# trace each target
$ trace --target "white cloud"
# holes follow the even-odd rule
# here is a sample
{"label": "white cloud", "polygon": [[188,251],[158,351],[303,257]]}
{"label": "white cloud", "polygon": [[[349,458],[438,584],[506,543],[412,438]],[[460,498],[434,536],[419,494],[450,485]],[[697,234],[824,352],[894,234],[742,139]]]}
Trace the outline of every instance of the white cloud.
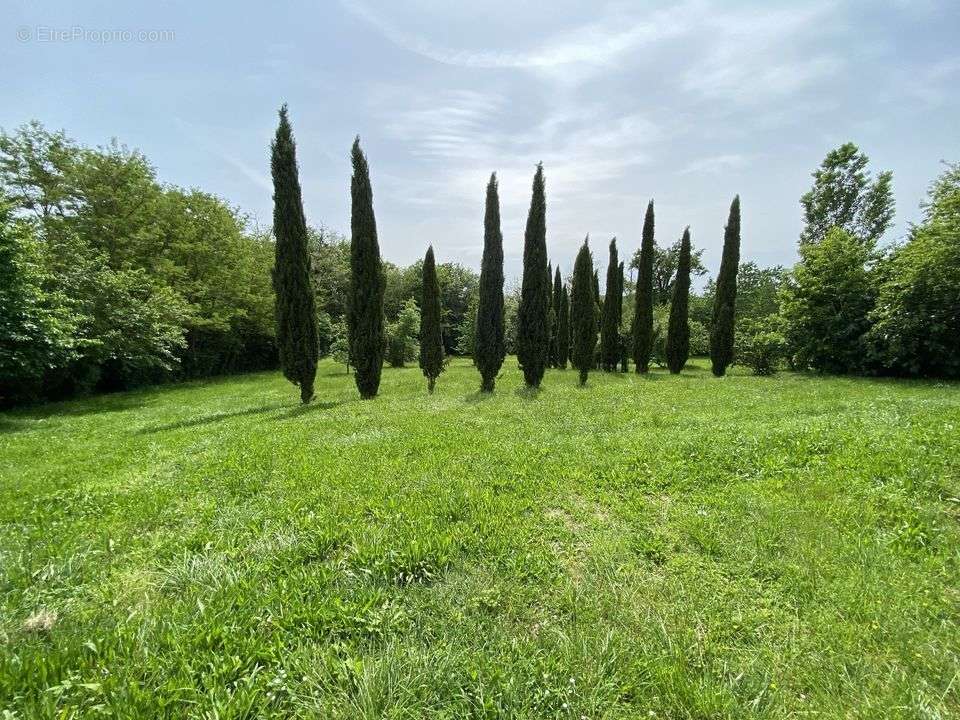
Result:
{"label": "white cloud", "polygon": [[742,168],[746,165],[747,159],[745,156],[738,154],[726,154],[716,156],[701,158],[690,163],[678,172],[681,174],[695,174],[718,175],[728,171]]}

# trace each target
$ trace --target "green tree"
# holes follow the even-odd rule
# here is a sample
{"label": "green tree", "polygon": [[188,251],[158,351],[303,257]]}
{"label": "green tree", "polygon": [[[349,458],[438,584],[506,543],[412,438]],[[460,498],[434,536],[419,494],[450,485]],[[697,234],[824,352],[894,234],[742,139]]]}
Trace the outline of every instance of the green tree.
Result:
{"label": "green tree", "polygon": [[557,329],[557,367],[564,370],[566,369],[570,353],[570,338],[571,334],[570,325],[570,300],[566,287],[562,285],[558,312]]}
{"label": "green tree", "polygon": [[553,282],[553,292],[551,305],[552,317],[552,321],[551,325],[552,329],[550,352],[550,366],[555,367],[560,367],[560,349],[561,339],[559,321],[561,310],[563,284],[559,264],[555,270]]}
{"label": "green tree", "polygon": [[618,268],[618,283],[619,287],[618,296],[620,300],[618,304],[619,315],[618,320],[618,350],[622,373],[628,372],[628,367],[630,347],[630,336],[624,326],[623,319],[623,300],[625,296],[626,287],[625,280],[625,261],[620,261]]}
{"label": "green tree", "polygon": [[821,242],[800,244],[800,259],[784,289],[782,301],[782,314],[786,323],[785,332],[794,367],[830,373],[848,373],[862,369],[865,352],[864,336],[870,327],[869,314],[874,304],[874,283],[867,265],[871,257],[871,250],[863,241],[838,228],[833,228]]}
{"label": "green tree", "polygon": [[550,288],[547,276],[546,230],[545,219],[546,206],[543,169],[542,164],[538,164],[533,183],[532,196],[525,233],[521,297],[518,318],[517,354],[527,387],[539,387],[543,377],[548,359],[549,333],[548,317]]}
{"label": "green tree", "polygon": [[597,339],[597,307],[592,256],[588,246],[589,237],[587,237],[576,258],[574,269],[570,302],[571,346],[572,346],[571,359],[573,365],[579,372],[579,385],[586,385],[589,371],[594,364]]}
{"label": "green tree", "polygon": [[800,238],[801,244],[822,242],[833,228],[838,228],[865,244],[871,251],[892,222],[895,210],[892,188],[892,172],[880,172],[875,181],[867,167],[869,159],[855,144],[849,142],[829,152],[819,168],[813,173],[814,183],[812,188],[800,198],[804,216],[804,226]]}
{"label": "green tree", "polygon": [[616,241],[615,237],[609,243],[609,257],[606,278],[606,285],[600,338],[601,366],[604,371],[611,372],[616,370],[620,358],[619,341],[619,329],[621,306],[622,300],[619,275],[620,271]]}
{"label": "green tree", "polygon": [[711,328],[710,352],[713,376],[722,377],[725,373],[728,365],[733,362],[734,354],[735,324],[735,313],[737,293],[737,278],[740,254],[740,200],[738,194],[732,201],[725,231],[722,257],[717,279]]}
{"label": "green tree", "polygon": [[880,371],[897,375],[960,378],[960,163],[949,166],[933,184],[924,205],[925,215],[923,223],[913,228],[907,244],[893,250],[882,266],[876,306],[869,315],[873,325],[867,337],[872,363]]}
{"label": "green tree", "polygon": [[13,218],[12,206],[0,195],[0,337],[4,338],[0,346],[0,406],[21,398],[33,396],[41,380],[50,369],[62,366],[78,357],[79,349],[75,347],[75,336],[78,319],[71,311],[66,297],[56,288],[42,258],[42,247],[35,237],[31,223]]}
{"label": "green tree", "polygon": [[505,336],[503,253],[503,243],[501,231],[497,180],[494,172],[487,186],[484,225],[484,244],[479,285],[479,301],[477,310],[475,363],[481,374],[481,391],[492,392],[506,353]]}
{"label": "green tree", "polygon": [[386,361],[392,368],[401,368],[418,357],[418,337],[421,321],[421,313],[414,299],[410,298],[404,302],[400,311],[394,321],[386,323],[385,331],[386,347]]}
{"label": "green tree", "polygon": [[318,342],[315,301],[310,279],[310,263],[307,241],[307,229],[303,211],[294,140],[287,112],[287,105],[283,105],[279,112],[279,124],[271,149],[271,167],[274,190],[273,230],[276,241],[273,281],[276,298],[275,312],[281,364],[285,377],[300,388],[301,403],[309,403],[314,395],[314,382],[318,357]]}
{"label": "green tree", "polygon": [[424,375],[427,379],[429,393],[433,393],[436,379],[443,370],[444,356],[441,326],[440,288],[437,278],[433,247],[429,246],[423,264],[423,296],[420,323],[420,348],[419,363]]}
{"label": "green tree", "polygon": [[639,270],[634,299],[635,303],[632,327],[632,352],[637,374],[648,372],[653,346],[654,295],[653,280],[653,262],[655,246],[654,231],[654,207],[653,200],[649,200],[643,225],[641,247],[634,257],[633,266]]}
{"label": "green tree", "polygon": [[677,275],[673,285],[673,293],[666,339],[666,357],[667,365],[671,373],[676,374],[682,370],[689,356],[690,330],[688,319],[691,246],[689,228],[686,228],[682,237],[677,266]]}
{"label": "green tree", "polygon": [[384,305],[385,279],[381,261],[367,160],[361,149],[358,135],[352,147],[351,212],[351,278],[348,311],[349,339],[356,386],[362,398],[369,399],[377,395],[382,371],[384,344]]}

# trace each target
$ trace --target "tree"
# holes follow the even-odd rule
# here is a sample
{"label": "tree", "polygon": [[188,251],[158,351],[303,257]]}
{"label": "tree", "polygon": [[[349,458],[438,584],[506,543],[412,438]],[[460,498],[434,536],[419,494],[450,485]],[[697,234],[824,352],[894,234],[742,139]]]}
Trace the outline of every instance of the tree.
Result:
{"label": "tree", "polygon": [[551,306],[552,312],[552,331],[550,351],[550,360],[549,364],[553,367],[560,367],[560,353],[561,337],[559,324],[560,319],[563,285],[559,264],[555,270],[553,282],[553,293]]}
{"label": "tree", "polygon": [[618,343],[618,352],[621,365],[621,372],[625,373],[628,372],[629,351],[629,336],[623,325],[623,299],[625,292],[625,265],[624,261],[620,261],[618,268],[619,297],[618,310],[619,310],[617,339]]}
{"label": "tree", "polygon": [[800,260],[794,268],[783,293],[782,313],[786,323],[785,332],[794,367],[830,373],[847,373],[862,369],[865,356],[864,335],[870,327],[869,314],[874,304],[874,284],[867,265],[872,253],[868,246],[842,229],[834,228],[818,243],[800,244]]}
{"label": "tree", "polygon": [[733,362],[735,331],[735,313],[737,290],[737,277],[740,253],[740,200],[738,195],[732,200],[724,236],[724,242],[721,263],[717,278],[711,329],[710,352],[713,376],[721,377],[725,374],[727,366]]}
{"label": "tree", "polygon": [[417,359],[419,344],[418,340],[421,321],[421,314],[414,298],[409,298],[403,304],[395,320],[386,323],[385,331],[386,345],[386,361],[392,368],[403,368],[406,363]]}
{"label": "tree", "polygon": [[532,196],[525,233],[522,283],[518,322],[517,354],[527,387],[538,388],[545,372],[548,355],[549,339],[548,313],[550,288],[547,279],[547,267],[544,176],[542,164],[538,164],[533,183]]}
{"label": "tree", "polygon": [[440,290],[437,275],[432,245],[428,248],[423,265],[423,296],[420,320],[420,350],[419,363],[424,375],[427,379],[429,393],[433,393],[436,379],[443,370],[444,358],[441,324]]}
{"label": "tree", "polygon": [[619,328],[622,298],[620,284],[620,270],[615,237],[609,244],[609,258],[606,276],[606,283],[601,332],[601,366],[604,371],[611,372],[616,370],[620,358],[619,343]]}
{"label": "tree", "polygon": [[[673,291],[673,285],[676,275],[677,263],[680,251],[680,239],[665,249],[655,244],[653,250],[652,273],[653,299],[654,305],[668,305],[672,299]],[[703,249],[691,252],[691,277],[700,277],[708,273],[702,261]],[[631,261],[631,268],[639,268],[639,250]]]}
{"label": "tree", "polygon": [[635,292],[634,318],[632,323],[633,359],[637,373],[646,373],[649,367],[653,343],[653,308],[654,304],[653,285],[653,258],[655,246],[654,233],[654,207],[653,200],[649,200],[643,226],[641,247],[634,259],[634,265],[638,270],[638,277]]}
{"label": "tree", "polygon": [[575,262],[570,302],[571,343],[572,347],[571,360],[573,365],[579,372],[579,383],[582,387],[586,383],[589,371],[593,365],[597,340],[597,307],[595,291],[593,282],[594,278],[593,263],[587,237],[578,254]]}
{"label": "tree", "polygon": [[839,228],[872,249],[893,221],[895,207],[892,192],[892,172],[881,172],[874,181],[867,167],[869,160],[855,144],[849,142],[829,152],[819,168],[812,175],[815,184],[801,199],[805,224],[800,237],[801,244],[822,242],[832,228]]}
{"label": "tree", "polygon": [[690,278],[690,265],[691,251],[689,226],[683,233],[677,267],[677,274],[673,287],[673,293],[666,339],[666,355],[667,365],[671,373],[678,374],[684,367],[689,355],[690,333],[688,317]]}
{"label": "tree", "polygon": [[570,301],[566,287],[562,285],[558,312],[557,329],[557,367],[564,370],[566,369],[570,351]]}
{"label": "tree", "polygon": [[910,376],[960,378],[960,163],[949,166],[934,183],[924,204],[925,216],[922,224],[913,228],[908,243],[895,249],[881,266],[877,302],[870,315],[873,325],[867,337],[872,363],[881,372]]}
{"label": "tree", "polygon": [[384,343],[384,303],[385,281],[380,255],[367,160],[361,149],[358,135],[352,147],[353,174],[351,181],[351,278],[348,311],[349,338],[356,385],[362,398],[367,399],[375,397],[378,391],[382,370]]}
{"label": "tree", "polygon": [[275,239],[275,263],[273,273],[273,283],[276,296],[275,312],[278,344],[282,369],[285,377],[300,388],[301,403],[309,403],[314,395],[314,382],[318,357],[318,341],[314,295],[310,280],[310,260],[308,252],[306,220],[304,216],[295,150],[295,144],[287,112],[287,106],[283,105],[279,112],[279,124],[272,147],[271,167],[274,191],[273,227]]}
{"label": "tree", "polygon": [[487,186],[484,225],[484,243],[479,284],[479,301],[477,310],[475,363],[481,374],[481,391],[492,392],[506,353],[505,336],[503,253],[503,243],[501,231],[497,180],[494,172]]}
{"label": "tree", "polygon": [[31,396],[47,371],[71,361],[80,354],[74,346],[78,318],[70,311],[67,298],[61,292],[51,289],[53,278],[46,272],[41,246],[34,235],[32,225],[26,221],[13,219],[11,205],[0,195],[0,337],[4,338],[0,346],[0,406],[20,397]]}

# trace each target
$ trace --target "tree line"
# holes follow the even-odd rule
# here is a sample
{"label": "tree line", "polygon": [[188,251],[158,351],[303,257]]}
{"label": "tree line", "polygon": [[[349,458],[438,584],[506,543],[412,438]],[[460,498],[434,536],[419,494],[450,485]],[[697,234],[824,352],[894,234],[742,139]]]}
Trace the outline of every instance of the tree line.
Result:
{"label": "tree line", "polygon": [[331,355],[353,371],[362,396],[376,395],[382,363],[398,367],[418,359],[432,388],[449,355],[472,356],[484,391],[492,391],[506,355],[517,355],[527,386],[538,387],[547,368],[573,365],[585,379],[590,370],[647,372],[654,365],[677,371],[690,355],[707,356],[718,375],[735,362],[764,375],[786,365],[796,370],[950,378],[958,376],[960,168],[948,164],[930,188],[921,220],[899,244],[879,245],[894,216],[891,173],[871,174],[867,157],[849,142],[826,155],[801,203],[804,222],[794,268],[764,268],[739,258],[740,198],[730,206],[719,273],[697,293],[691,281],[708,273],[688,229],[674,243],[657,243],[653,200],[647,205],[639,249],[625,257],[611,239],[606,269],[596,267],[586,240],[568,277],[550,263],[546,243],[546,181],[542,165],[535,169],[524,241],[524,273],[516,286],[505,282],[497,177],[487,183],[481,272],[432,257],[402,268],[380,258],[369,166],[357,140],[352,150],[351,237],[307,223],[302,207],[292,129],[284,108],[271,149],[274,201],[273,227],[265,230],[215,195],[161,183],[145,156],[116,142],[90,149],[32,122],[0,138],[0,403],[53,398],[179,379],[281,367],[308,400],[319,357]]}

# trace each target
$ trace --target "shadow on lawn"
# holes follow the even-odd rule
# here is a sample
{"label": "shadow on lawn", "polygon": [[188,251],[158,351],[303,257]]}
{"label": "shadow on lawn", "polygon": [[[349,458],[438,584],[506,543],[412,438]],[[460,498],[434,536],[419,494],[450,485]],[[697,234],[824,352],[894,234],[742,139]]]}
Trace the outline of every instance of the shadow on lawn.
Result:
{"label": "shadow on lawn", "polygon": [[329,410],[342,405],[352,402],[356,402],[360,399],[317,402],[312,402],[306,405],[300,404],[291,408],[286,412],[277,416],[274,420],[283,420],[301,416],[310,413],[323,410]]}
{"label": "shadow on lawn", "polygon": [[138,434],[150,434],[154,433],[200,426],[222,421],[233,418],[265,413],[287,407],[289,403],[274,403],[235,411],[219,412],[208,415],[181,420],[176,422],[145,427],[139,430]]}
{"label": "shadow on lawn", "polygon": [[67,417],[77,417],[126,411],[143,407],[148,395],[142,391],[133,393],[104,394],[99,396],[52,402],[40,405],[18,408],[0,416],[0,434],[15,433],[28,430],[58,427],[60,419]]}

